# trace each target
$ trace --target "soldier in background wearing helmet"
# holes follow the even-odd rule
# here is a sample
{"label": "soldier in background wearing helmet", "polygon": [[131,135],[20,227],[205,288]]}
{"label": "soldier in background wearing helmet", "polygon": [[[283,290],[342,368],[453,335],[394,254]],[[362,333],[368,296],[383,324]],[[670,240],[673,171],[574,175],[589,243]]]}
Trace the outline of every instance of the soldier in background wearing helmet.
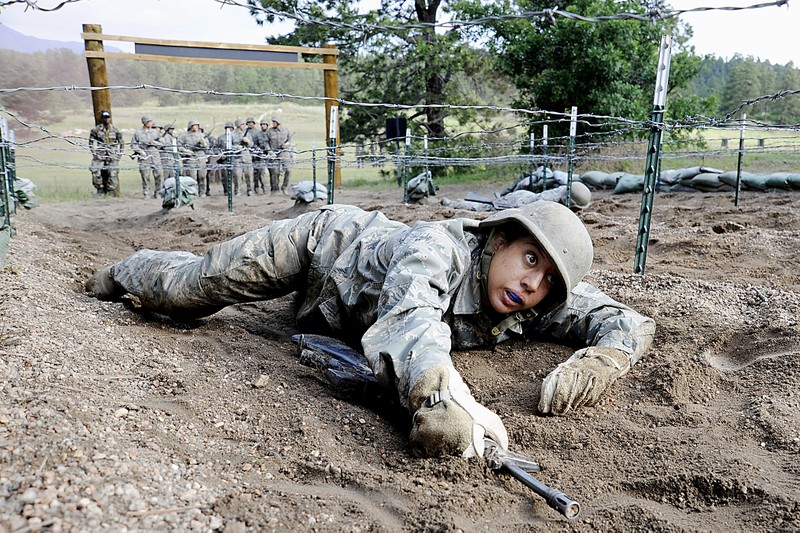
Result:
{"label": "soldier in background wearing helmet", "polygon": [[246,195],[250,197],[252,190],[252,179],[253,175],[252,154],[250,148],[252,145],[252,140],[248,130],[247,123],[242,119],[236,119],[234,123],[235,127],[233,134],[233,147],[237,152],[239,172],[240,179],[243,178],[246,186]]}
{"label": "soldier in background wearing helmet", "polygon": [[[160,149],[162,144],[159,140],[158,131],[153,127],[154,121],[150,116],[141,116],[142,128],[134,132],[131,141],[131,147],[139,162],[139,171],[141,176],[143,195],[145,199],[151,197],[156,198],[158,189],[161,189],[162,179],[162,169]],[[151,175],[152,175],[152,188],[151,190]]]}
{"label": "soldier in background wearing helmet", "polygon": [[217,142],[220,148],[223,158],[219,161],[222,165],[222,182],[225,195],[229,194],[228,189],[228,172],[232,173],[232,185],[233,189],[232,194],[239,195],[239,179],[242,173],[241,168],[241,158],[239,155],[239,150],[235,143],[235,127],[233,122],[229,121],[224,124],[225,132],[218,137]]}
{"label": "soldier in background wearing helmet", "polygon": [[256,194],[260,188],[262,195],[266,193],[266,178],[268,171],[267,163],[270,155],[270,148],[266,132],[269,126],[269,123],[266,118],[261,118],[260,123],[260,129],[255,131],[252,136],[253,144],[252,153],[253,151],[254,164],[253,187]]}
{"label": "soldier in background wearing helmet", "polygon": [[177,140],[174,134],[174,124],[167,124],[161,133],[159,140],[162,146],[160,150],[163,175],[164,180],[177,176],[180,166],[178,162],[176,150],[177,148]]}
{"label": "soldier in background wearing helmet", "polygon": [[208,196],[210,196],[210,183],[208,179],[206,168],[207,157],[207,152],[209,144],[204,134],[201,130],[199,121],[193,119],[188,121],[187,126],[187,131],[179,136],[178,143],[181,153],[184,158],[184,167],[187,176],[191,177],[197,182],[198,194]]}
{"label": "soldier in background wearing helmet", "polygon": [[[520,189],[506,193],[496,198],[478,201],[474,200],[451,200],[447,198],[442,198],[441,202],[443,206],[480,212],[484,212],[521,206],[539,201],[547,201],[556,202],[566,205],[567,201],[567,188],[565,184],[539,193],[532,192],[525,189]],[[575,212],[588,208],[591,203],[591,191],[586,185],[579,181],[573,181],[571,186],[570,207]]]}
{"label": "soldier in background wearing helmet", "polygon": [[121,132],[112,124],[110,111],[101,111],[100,123],[91,129],[89,136],[89,145],[92,156],[90,168],[92,176],[92,182],[98,196],[108,195],[115,196],[118,188],[119,162],[123,152],[124,144]]}
{"label": "soldier in background wearing helmet", "polygon": [[483,456],[485,435],[507,449],[508,435],[500,418],[473,398],[451,360],[450,349],[468,349],[526,336],[555,340],[582,347],[544,379],[538,405],[540,412],[565,415],[582,406],[596,404],[618,377],[624,375],[652,344],[654,321],[615,301],[582,280],[592,265],[593,247],[588,231],[572,211],[555,202],[540,202],[498,212],[480,222],[463,218],[407,225],[352,206],[333,205],[258,229],[212,247],[203,257],[184,252],[142,250],[96,273],[87,283],[88,294],[111,301],[127,293],[137,296],[146,309],[180,318],[208,316],[231,304],[272,299],[300,290],[297,324],[301,330],[335,336],[353,345],[360,344],[379,383],[395,391],[412,416],[411,445],[416,454],[431,456],[446,454]]}
{"label": "soldier in background wearing helmet", "polygon": [[[292,141],[292,134],[290,130],[282,124],[282,119],[280,115],[274,115],[272,118],[272,127],[269,128],[266,133],[271,151],[274,155],[269,169],[271,186],[271,194],[276,194],[279,189],[284,194],[288,194],[288,189],[290,181],[292,163],[294,159],[294,147]],[[283,174],[283,182],[281,185],[280,178]]]}

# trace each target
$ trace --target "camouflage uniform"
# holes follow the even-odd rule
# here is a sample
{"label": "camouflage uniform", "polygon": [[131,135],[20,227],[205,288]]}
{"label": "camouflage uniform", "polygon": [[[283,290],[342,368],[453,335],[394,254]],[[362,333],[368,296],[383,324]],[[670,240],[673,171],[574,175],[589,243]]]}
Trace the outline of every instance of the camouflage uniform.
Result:
{"label": "camouflage uniform", "polygon": [[159,149],[162,145],[158,138],[158,133],[156,129],[145,126],[134,132],[131,142],[131,148],[138,157],[139,161],[139,170],[141,177],[143,194],[146,198],[150,196],[150,176],[152,173],[153,191],[152,195],[155,199],[156,193],[161,187],[162,183],[162,174],[161,155]]}
{"label": "camouflage uniform", "polygon": [[[225,167],[225,156],[222,154],[223,150],[220,145],[218,139],[210,135],[206,134],[206,138],[209,143],[209,152],[207,166],[207,180],[208,184],[215,183],[221,183],[224,193],[227,194],[227,177]],[[204,191],[208,197],[210,194],[210,190]]]}
{"label": "camouflage uniform", "polygon": [[439,364],[452,368],[450,350],[492,345],[522,335],[558,340],[566,343],[612,347],[623,351],[633,365],[649,347],[654,333],[654,321],[615,301],[588,283],[579,282],[565,303],[538,317],[534,311],[498,317],[491,309],[487,314],[482,304],[481,253],[487,238],[475,220],[463,219],[417,223],[410,227],[390,220],[378,212],[367,212],[355,207],[334,205],[287,220],[281,220],[213,247],[202,257],[186,252],[160,252],[144,249],[113,265],[109,271],[115,283],[139,298],[146,308],[176,317],[207,316],[230,304],[274,298],[299,290],[303,298],[296,319],[301,330],[336,336],[351,344],[360,343],[376,377],[385,385],[396,387],[401,401],[407,407],[409,390],[425,371]]}
{"label": "camouflage uniform", "polygon": [[208,157],[207,152],[209,144],[203,132],[188,130],[179,137],[178,142],[181,153],[184,158],[184,167],[188,176],[196,180],[199,194],[210,195],[210,184],[208,179],[206,165]]}
{"label": "camouflage uniform", "polygon": [[249,197],[252,191],[253,169],[253,160],[250,148],[253,144],[252,134],[255,132],[250,128],[241,129],[238,125],[239,121],[237,119],[237,126],[234,131],[233,140],[233,146],[239,148],[238,156],[240,159],[240,178],[243,177],[246,187],[246,193]]}
{"label": "camouflage uniform", "polygon": [[[276,124],[269,128],[266,133],[268,139],[269,147],[275,157],[270,160],[269,172],[270,172],[271,191],[275,192],[280,189],[285,192],[289,185],[291,173],[291,166],[294,159],[294,151],[292,143],[292,134],[289,130],[273,117],[273,122]],[[280,182],[281,173],[284,176],[282,185]]]}
{"label": "camouflage uniform", "polygon": [[107,125],[101,122],[90,131],[89,138],[89,144],[92,155],[90,170],[92,175],[92,183],[96,190],[98,195],[105,194],[114,195],[118,187],[119,161],[124,149],[124,144],[121,132],[110,121]]}
{"label": "camouflage uniform", "polygon": [[266,182],[265,178],[268,172],[267,163],[270,153],[270,149],[266,131],[259,129],[254,132],[251,137],[253,141],[253,146],[252,150],[254,158],[253,186],[256,193],[260,189],[262,193],[266,193]]}
{"label": "camouflage uniform", "polygon": [[[169,128],[161,136],[159,140],[162,145],[160,149],[163,177],[164,181],[170,178],[175,177],[179,174],[179,165],[176,152],[174,151],[173,147],[177,148],[177,139],[171,132],[174,128]],[[176,174],[176,166],[178,171]]]}
{"label": "camouflage uniform", "polygon": [[[220,161],[223,187],[225,194],[228,194],[228,172],[231,172],[232,182],[233,194],[239,194],[239,179],[242,173],[241,168],[241,157],[238,155],[240,151],[235,140],[235,129],[232,123],[227,123],[225,127],[226,131],[218,137],[217,143],[220,148],[221,157]],[[231,144],[231,149],[227,147],[228,136],[230,136]]]}

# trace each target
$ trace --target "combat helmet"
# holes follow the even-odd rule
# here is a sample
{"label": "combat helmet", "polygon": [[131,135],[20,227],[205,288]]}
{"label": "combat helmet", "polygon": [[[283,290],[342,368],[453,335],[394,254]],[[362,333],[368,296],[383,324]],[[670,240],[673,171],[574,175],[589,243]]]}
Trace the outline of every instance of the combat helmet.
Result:
{"label": "combat helmet", "polygon": [[234,122],[235,127],[237,128],[242,125],[245,124],[244,120],[240,118],[236,118]]}
{"label": "combat helmet", "polygon": [[193,125],[197,125],[200,126],[200,122],[195,119],[192,119],[188,121],[187,126],[187,131],[191,129]]}
{"label": "combat helmet", "polygon": [[571,193],[570,198],[571,208],[577,209],[579,210],[587,208],[591,203],[591,191],[585,184],[580,181],[573,181],[570,189]]}
{"label": "combat helmet", "polygon": [[143,115],[141,118],[141,121],[143,125],[146,125],[149,121],[153,120],[151,116],[147,115]]}
{"label": "combat helmet", "polygon": [[496,249],[497,228],[507,223],[516,223],[530,233],[549,257],[558,271],[560,283],[552,289],[545,299],[534,309],[539,313],[546,312],[563,303],[569,294],[588,272],[593,260],[593,245],[590,235],[581,220],[568,208],[558,202],[539,201],[516,208],[502,210],[488,217],[479,223],[479,229],[490,232],[481,259],[481,275],[485,291],[490,263]]}

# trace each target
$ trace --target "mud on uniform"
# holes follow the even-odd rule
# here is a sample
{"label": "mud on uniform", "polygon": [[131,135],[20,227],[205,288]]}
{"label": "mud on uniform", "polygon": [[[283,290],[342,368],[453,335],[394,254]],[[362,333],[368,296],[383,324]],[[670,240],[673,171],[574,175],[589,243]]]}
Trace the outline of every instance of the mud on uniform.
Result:
{"label": "mud on uniform", "polygon": [[264,300],[300,291],[302,303],[296,319],[300,330],[332,335],[357,346],[359,341],[378,380],[397,389],[402,404],[408,406],[409,390],[424,372],[437,365],[453,368],[450,350],[486,346],[524,335],[575,345],[591,345],[620,349],[633,365],[653,342],[654,322],[586,283],[579,282],[562,305],[539,317],[533,310],[501,317],[483,308],[481,293],[481,252],[487,237],[474,220],[466,219],[416,223],[411,226],[389,220],[382,214],[348,206],[327,206],[292,219],[278,221],[213,247],[202,257],[190,253],[142,250],[111,266],[112,281],[139,298],[146,308],[176,317],[206,316],[234,303]]}

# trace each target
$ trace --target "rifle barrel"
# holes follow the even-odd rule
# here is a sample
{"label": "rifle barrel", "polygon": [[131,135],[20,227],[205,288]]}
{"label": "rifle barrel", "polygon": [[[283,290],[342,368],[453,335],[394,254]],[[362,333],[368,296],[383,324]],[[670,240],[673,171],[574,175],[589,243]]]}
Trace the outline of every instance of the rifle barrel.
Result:
{"label": "rifle barrel", "polygon": [[551,488],[530,475],[519,467],[510,462],[504,462],[502,468],[509,472],[513,476],[535,492],[535,493],[544,498],[548,505],[570,520],[577,518],[580,514],[581,508],[579,503],[557,489]]}

